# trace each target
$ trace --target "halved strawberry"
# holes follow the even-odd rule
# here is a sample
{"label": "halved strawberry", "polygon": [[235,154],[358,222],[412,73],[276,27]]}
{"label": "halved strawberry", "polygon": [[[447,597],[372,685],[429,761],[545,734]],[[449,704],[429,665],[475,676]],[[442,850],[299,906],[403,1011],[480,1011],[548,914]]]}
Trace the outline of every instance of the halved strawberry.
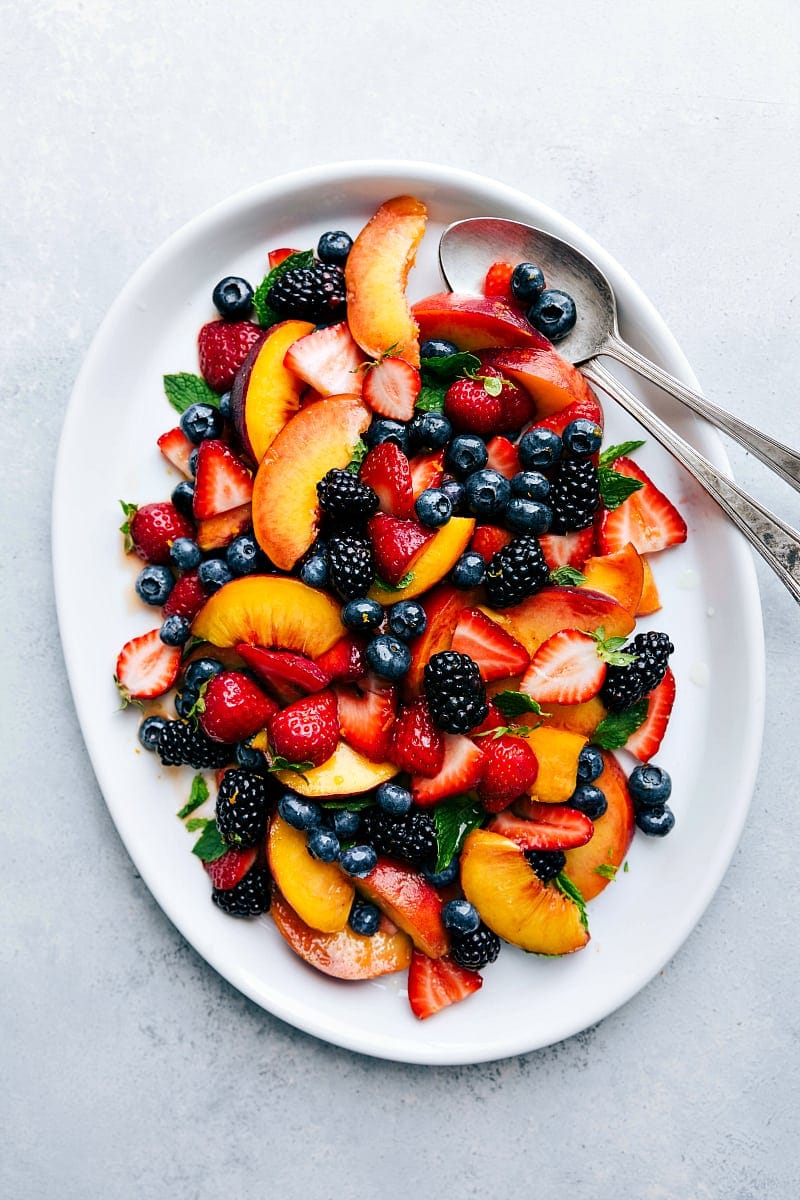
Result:
{"label": "halved strawberry", "polygon": [[200,443],[198,450],[193,508],[196,520],[203,520],[219,515],[248,504],[252,500],[253,483],[250,471],[225,443],[216,439],[208,439]]}
{"label": "halved strawberry", "polygon": [[485,809],[489,812],[497,813],[508,807],[535,782],[538,772],[538,760],[532,748],[525,739],[509,734],[502,734],[498,737],[487,737],[483,742],[484,762],[482,776],[478,786],[478,794]]}
{"label": "halved strawberry", "polygon": [[574,401],[565,408],[535,422],[536,428],[548,428],[561,436],[568,424],[577,419],[581,418],[589,420],[603,427],[603,411],[595,397],[587,397]]}
{"label": "halved strawberry", "polygon": [[253,346],[265,336],[265,329],[248,321],[233,321],[215,320],[204,325],[199,331],[198,340],[199,363],[201,375],[212,389],[221,395],[232,387],[234,378]]}
{"label": "halved strawberry", "polygon": [[437,487],[441,481],[444,471],[444,451],[438,451],[415,457],[410,463],[412,493],[415,500],[420,494],[428,488]]}
{"label": "halved strawberry", "polygon": [[317,767],[331,757],[339,741],[338,705],[334,694],[330,689],[299,700],[272,716],[268,723],[269,737],[273,752],[293,763],[309,761]]}
{"label": "halved strawberry", "polygon": [[509,677],[524,671],[530,661],[530,657],[525,647],[479,609],[466,607],[460,614],[450,649],[467,655],[477,663],[484,681],[489,682]]}
{"label": "halved strawberry", "polygon": [[538,647],[520,684],[520,689],[541,703],[577,704],[597,695],[605,679],[607,667],[600,655],[598,640],[586,633],[573,629],[565,629],[554,634]]}
{"label": "halved strawberry", "polygon": [[170,464],[188,478],[192,474],[189,461],[194,445],[179,426],[176,427],[162,434],[157,440],[157,444],[162,454]]}
{"label": "halved strawberry", "polygon": [[604,513],[600,523],[599,541],[602,553],[611,553],[622,549],[630,541],[640,554],[655,552],[685,541],[687,536],[687,526],[677,509],[641,469],[628,457],[620,457],[613,462],[613,470],[627,477],[638,480],[644,485],[625,499],[618,508]]}
{"label": "halved strawberry", "polygon": [[498,472],[509,480],[522,469],[517,450],[513,443],[505,436],[495,436],[487,443],[488,459],[487,466]]}
{"label": "halved strawberry", "polygon": [[445,754],[441,770],[431,779],[418,774],[412,777],[411,787],[414,803],[424,807],[434,805],[440,800],[475,787],[481,779],[484,763],[484,753],[470,738],[459,734],[444,734]]}
{"label": "halved strawberry", "polygon": [[415,404],[421,388],[421,378],[418,369],[400,357],[386,357],[366,372],[363,382],[363,397],[373,411],[382,416],[401,421],[408,421],[413,417]]}
{"label": "halved strawberry", "polygon": [[426,700],[421,697],[400,708],[393,731],[391,746],[388,752],[389,759],[402,770],[429,778],[435,777],[442,768],[444,762],[445,746],[442,734],[433,722]]}
{"label": "halved strawberry", "polygon": [[463,967],[447,956],[437,959],[432,959],[414,949],[408,975],[408,996],[412,1011],[417,1018],[424,1020],[444,1008],[464,999],[482,987],[483,979],[479,973]]}
{"label": "halved strawberry", "polygon": [[182,654],[181,648],[168,646],[160,639],[160,630],[156,628],[146,634],[132,639],[125,644],[117,657],[114,678],[124,705],[131,701],[151,699],[164,694],[172,687],[178,675]]}
{"label": "halved strawberry", "polygon": [[381,762],[388,757],[397,705],[397,688],[367,676],[360,687],[353,685],[342,685],[334,689],[338,704],[339,724],[342,737],[354,749],[374,761]]}
{"label": "halved strawberry", "polygon": [[322,690],[330,684],[331,678],[328,672],[303,654],[287,651],[269,650],[247,644],[238,644],[236,649],[243,662],[273,693],[282,704],[288,704],[307,694],[312,694]]}
{"label": "halved strawberry", "polygon": [[526,798],[521,804],[528,812],[535,808],[537,815],[529,818],[516,815],[508,810],[494,816],[486,827],[490,831],[509,838],[524,849],[545,851],[554,850],[564,850],[586,844],[592,837],[594,830],[593,822],[583,813],[566,805],[541,803]]}
{"label": "halved strawberry", "polygon": [[483,294],[488,297],[498,297],[510,303],[515,303],[511,288],[511,277],[515,269],[514,264],[507,261],[499,260],[491,265],[485,277],[483,288]]}
{"label": "halved strawberry", "polygon": [[345,683],[358,681],[365,673],[366,669],[364,655],[365,641],[350,633],[336,642],[333,647],[314,660],[317,666],[327,673],[331,680]]}
{"label": "halved strawberry", "polygon": [[176,581],[162,610],[164,616],[177,615],[193,620],[209,596],[198,578],[197,571],[183,576]]}
{"label": "halved strawberry", "polygon": [[662,682],[648,695],[648,713],[644,723],[634,732],[625,744],[625,749],[642,762],[647,762],[655,756],[659,749],[668,724],[675,698],[676,690],[675,679],[672,670],[668,667]]}
{"label": "halved strawberry", "polygon": [[298,252],[296,249],[291,248],[281,247],[269,251],[268,256],[268,266],[270,271],[279,265],[287,259]]}
{"label": "halved strawberry", "polygon": [[509,544],[513,537],[509,531],[497,526],[487,524],[477,526],[472,536],[469,548],[479,554],[488,564],[496,553]]}
{"label": "halved strawberry", "polygon": [[581,530],[569,532],[563,535],[551,534],[539,535],[539,540],[546,563],[550,570],[555,570],[564,565],[580,569],[593,552],[594,546],[594,528],[590,526]]}
{"label": "halved strawberry", "polygon": [[232,744],[246,739],[264,728],[269,718],[278,711],[278,705],[247,675],[241,671],[227,670],[212,677],[205,686],[198,706],[199,722],[208,737],[215,741]]}
{"label": "halved strawberry", "polygon": [[203,862],[204,867],[210,878],[213,887],[218,890],[228,890],[238,885],[252,867],[256,861],[257,853],[255,848],[242,849],[230,848],[221,857],[211,862]]}
{"label": "halved strawberry", "polygon": [[374,447],[367,455],[360,468],[360,478],[362,482],[372,488],[379,497],[381,511],[389,515],[406,518],[413,516],[412,474],[408,458],[398,446],[390,442],[384,442]]}
{"label": "halved strawberry", "polygon": [[398,518],[382,513],[378,513],[366,523],[373,548],[376,573],[382,581],[392,586],[397,586],[402,578],[412,569],[414,561],[433,538],[434,531],[426,529],[415,521]]}
{"label": "halved strawberry", "polygon": [[343,394],[360,394],[362,390],[364,355],[352,337],[346,323],[342,322],[319,329],[300,338],[291,345],[284,356],[284,365],[296,375],[310,385],[322,397]]}

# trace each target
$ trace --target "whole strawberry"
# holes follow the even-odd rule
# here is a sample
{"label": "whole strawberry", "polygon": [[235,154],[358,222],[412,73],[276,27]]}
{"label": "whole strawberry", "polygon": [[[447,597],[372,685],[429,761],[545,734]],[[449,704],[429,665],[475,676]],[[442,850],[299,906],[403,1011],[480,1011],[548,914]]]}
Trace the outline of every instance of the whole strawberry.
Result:
{"label": "whole strawberry", "polygon": [[493,378],[487,381],[483,376],[472,378],[465,378],[457,380],[451,384],[446,393],[444,403],[444,411],[458,432],[471,432],[485,437],[495,433],[501,426],[502,406],[500,395],[502,384]]}
{"label": "whole strawberry", "polygon": [[244,740],[265,727],[269,719],[277,710],[277,704],[262,691],[249,676],[240,671],[228,670],[213,676],[206,685],[198,707],[199,722],[207,736],[215,741],[230,744]]}
{"label": "whole strawberry", "polygon": [[332,691],[326,690],[297,701],[271,717],[268,726],[270,741],[274,754],[294,763],[311,762],[313,766],[319,766],[331,757],[339,741],[338,704]]}
{"label": "whole strawberry", "polygon": [[478,787],[478,793],[485,809],[490,812],[499,812],[506,808],[535,782],[538,772],[538,761],[528,742],[521,737],[503,733],[498,737],[489,737],[482,739],[485,756],[484,771]]}
{"label": "whole strawberry", "polygon": [[196,571],[180,577],[175,583],[166,602],[163,607],[163,616],[176,615],[184,617],[189,621],[193,620],[209,596],[200,581]]}
{"label": "whole strawberry", "polygon": [[221,394],[231,389],[235,376],[253,345],[264,335],[264,330],[249,321],[220,321],[209,322],[201,328],[198,337],[198,345],[200,372],[212,390]]}
{"label": "whole strawberry", "polygon": [[146,562],[168,566],[170,559],[170,547],[176,539],[184,537],[193,538],[195,534],[194,526],[169,502],[157,502],[140,506],[121,502],[126,519],[120,530],[125,536],[125,552],[133,551]]}

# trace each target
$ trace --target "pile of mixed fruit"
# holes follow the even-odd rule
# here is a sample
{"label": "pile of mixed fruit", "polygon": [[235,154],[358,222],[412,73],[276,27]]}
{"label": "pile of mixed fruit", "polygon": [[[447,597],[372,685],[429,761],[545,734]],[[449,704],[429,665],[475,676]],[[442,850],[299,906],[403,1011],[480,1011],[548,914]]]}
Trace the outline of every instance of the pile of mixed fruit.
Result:
{"label": "pile of mixed fruit", "polygon": [[[219,317],[199,330],[199,372],[165,376],[165,391],[181,420],[157,440],[163,457],[184,477],[166,501],[124,506],[126,547],[146,562],[135,583],[141,601],[161,610],[160,626],[122,647],[115,678],[124,700],[148,705],[138,738],[164,765],[195,770],[181,818],[199,836],[193,849],[210,876],[212,901],[226,913],[243,918],[270,911],[283,938],[304,961],[339,979],[367,979],[408,968],[410,1008],[422,1019],[476,991],[504,941],[539,955],[566,955],[589,942],[586,906],[624,867],[634,828],[656,837],[673,828],[669,774],[651,762],[661,743],[676,695],[667,633],[635,631],[636,619],[661,608],[650,557],[686,538],[686,525],[672,504],[631,457],[642,442],[602,448],[603,411],[585,378],[553,349],[576,320],[571,298],[549,287],[535,263],[494,263],[481,296],[440,293],[409,306],[405,285],[427,222],[424,204],[406,195],[385,202],[353,241],[344,231],[325,232],[314,251],[273,250],[261,285],[228,276],[212,290]],[[622,748],[639,761],[628,777],[612,751]],[[164,716],[164,698],[173,688],[174,715]]]}

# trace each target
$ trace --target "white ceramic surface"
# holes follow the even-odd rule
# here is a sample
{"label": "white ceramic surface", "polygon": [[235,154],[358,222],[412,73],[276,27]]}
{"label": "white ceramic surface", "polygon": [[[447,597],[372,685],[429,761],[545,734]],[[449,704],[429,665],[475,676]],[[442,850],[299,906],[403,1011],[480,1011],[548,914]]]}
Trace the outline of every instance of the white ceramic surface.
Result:
{"label": "white ceramic surface", "polygon": [[[358,985],[337,983],[304,966],[285,946],[268,918],[237,923],[208,903],[208,880],[190,851],[192,840],[174,815],[187,796],[192,771],[165,770],[137,745],[135,712],[120,713],[111,674],[120,644],[156,623],[132,592],[137,566],[121,553],[119,498],[141,503],[165,497],[177,481],[156,450],[155,438],[175,421],[160,384],[163,373],[196,369],[195,337],[200,324],[211,317],[210,288],[225,273],[260,280],[271,245],[312,246],[327,227],[357,231],[382,200],[403,190],[427,202],[431,221],[409,288],[414,299],[441,287],[435,264],[439,230],[458,217],[492,214],[528,221],[571,240],[596,259],[618,290],[621,329],[628,340],[692,384],[690,368],[664,323],[622,268],[578,228],[529,197],[479,176],[426,164],[376,161],[326,166],[269,181],[218,206],[177,232],[139,270],[115,302],[96,337],[73,393],[62,436],[53,500],[54,564],[60,628],[74,698],[92,763],[116,827],[142,876],[165,912],[204,958],[253,1000],[289,1022],[334,1043],[393,1060],[441,1064],[485,1061],[542,1047],[588,1027],[633,996],[672,956],[700,918],[732,858],[746,815],[759,754],[763,716],[763,652],[760,610],[752,561],[742,542],[704,493],[651,441],[636,457],[680,507],[689,524],[690,540],[654,563],[664,607],[641,628],[664,628],[673,636],[679,701],[658,760],[673,774],[676,829],[664,842],[635,837],[628,870],[589,907],[592,941],[584,952],[563,960],[539,960],[505,947],[479,995],[421,1024],[408,1011],[403,975]],[[635,379],[634,387],[689,440],[725,469],[727,461],[716,436],[666,397]],[[637,427],[608,400],[606,406],[608,443],[637,435]]]}

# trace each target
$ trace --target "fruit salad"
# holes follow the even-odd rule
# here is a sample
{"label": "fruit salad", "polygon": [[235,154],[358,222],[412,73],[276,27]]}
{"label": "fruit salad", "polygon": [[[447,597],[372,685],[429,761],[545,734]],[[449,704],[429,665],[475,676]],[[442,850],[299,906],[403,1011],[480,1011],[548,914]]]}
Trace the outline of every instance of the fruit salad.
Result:
{"label": "fruit salad", "polygon": [[575,323],[575,304],[531,263],[494,263],[480,295],[434,294],[411,306],[406,283],[428,220],[424,202],[402,195],[385,201],[361,231],[322,230],[315,249],[273,248],[259,286],[232,275],[209,287],[218,316],[198,330],[198,371],[164,376],[173,419],[153,447],[182,478],[167,497],[123,505],[125,549],[142,562],[134,590],[158,615],[150,632],[125,643],[114,676],[124,702],[142,706],[139,743],[186,777],[186,802],[180,812],[217,908],[237,919],[269,915],[290,948],[312,968],[340,979],[363,980],[407,970],[410,1010],[421,1020],[474,993],[505,944],[547,957],[580,951],[591,938],[587,906],[624,868],[633,832],[660,838],[673,827],[670,774],[655,762],[676,698],[670,635],[636,623],[659,612],[658,557],[688,533],[679,512],[635,461],[641,442],[604,445],[602,406],[585,379],[555,348]]}

